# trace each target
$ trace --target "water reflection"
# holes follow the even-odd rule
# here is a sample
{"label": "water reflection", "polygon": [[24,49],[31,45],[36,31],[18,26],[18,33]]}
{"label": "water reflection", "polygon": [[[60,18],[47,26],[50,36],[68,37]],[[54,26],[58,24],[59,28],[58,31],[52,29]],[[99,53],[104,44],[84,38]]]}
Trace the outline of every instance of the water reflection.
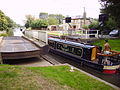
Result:
{"label": "water reflection", "polygon": [[23,36],[23,29],[17,28],[13,30],[13,35],[16,36]]}

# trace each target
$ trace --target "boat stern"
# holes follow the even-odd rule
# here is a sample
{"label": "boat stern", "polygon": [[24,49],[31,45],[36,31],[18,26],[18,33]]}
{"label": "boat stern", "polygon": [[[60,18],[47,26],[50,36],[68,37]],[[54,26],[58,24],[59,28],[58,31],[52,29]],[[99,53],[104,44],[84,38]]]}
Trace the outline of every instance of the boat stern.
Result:
{"label": "boat stern", "polygon": [[109,66],[104,66],[103,69],[103,73],[109,74],[113,74],[118,73],[118,69],[120,72],[120,65],[113,65]]}

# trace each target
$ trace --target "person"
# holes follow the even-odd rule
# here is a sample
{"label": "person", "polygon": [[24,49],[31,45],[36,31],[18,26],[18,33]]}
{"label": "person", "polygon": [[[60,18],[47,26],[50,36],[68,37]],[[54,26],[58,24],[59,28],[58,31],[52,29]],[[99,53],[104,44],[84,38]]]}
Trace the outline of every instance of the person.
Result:
{"label": "person", "polygon": [[111,51],[110,53],[111,49],[111,48],[108,42],[108,40],[105,40],[104,49],[103,50],[104,54],[111,54]]}
{"label": "person", "polygon": [[[104,49],[103,50],[104,54],[108,54],[106,55],[112,54],[110,44],[109,46],[108,40],[105,40]],[[108,57],[109,56],[105,56],[105,60],[104,58],[103,63],[105,63],[107,66],[108,60],[107,61]]]}

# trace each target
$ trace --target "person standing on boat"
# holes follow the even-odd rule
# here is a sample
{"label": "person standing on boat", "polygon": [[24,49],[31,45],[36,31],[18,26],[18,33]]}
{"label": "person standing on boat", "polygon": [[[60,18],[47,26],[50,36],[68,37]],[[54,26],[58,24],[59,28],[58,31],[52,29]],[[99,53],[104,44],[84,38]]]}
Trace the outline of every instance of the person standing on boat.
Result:
{"label": "person standing on boat", "polygon": [[111,54],[111,51],[110,53],[111,49],[111,48],[108,42],[108,40],[105,40],[104,49],[103,50],[104,54]]}
{"label": "person standing on boat", "polygon": [[[108,42],[108,40],[105,40],[104,49],[103,48],[103,53],[108,55],[109,54],[113,54],[111,52],[111,48]],[[107,59],[109,58],[106,56],[105,55],[105,60],[104,58],[103,63],[107,65],[108,61]]]}

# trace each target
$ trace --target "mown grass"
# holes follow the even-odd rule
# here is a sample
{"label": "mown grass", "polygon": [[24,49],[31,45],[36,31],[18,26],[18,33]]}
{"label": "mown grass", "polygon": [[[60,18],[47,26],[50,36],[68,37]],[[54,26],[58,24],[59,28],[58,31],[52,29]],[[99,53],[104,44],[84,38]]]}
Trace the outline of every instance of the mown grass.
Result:
{"label": "mown grass", "polygon": [[0,90],[38,90],[39,86],[36,81],[33,73],[29,70],[25,68],[15,66],[5,65],[0,65]]}
{"label": "mown grass", "polygon": [[70,67],[66,66],[62,66],[44,67],[24,67],[16,66],[4,65],[0,65],[0,90],[115,90],[115,89],[103,83],[84,74],[77,70],[73,71],[75,72],[70,72]]}
{"label": "mown grass", "polygon": [[94,79],[82,73],[77,70],[73,71],[75,72],[70,72],[70,67],[66,66],[55,66],[53,67],[44,67],[38,68],[40,67],[29,68],[40,75],[42,75],[44,77],[53,81],[55,80],[57,83],[65,87],[68,87],[73,90],[110,90],[114,89],[109,86],[105,85],[105,84]]}
{"label": "mown grass", "polygon": [[[112,39],[108,40],[112,50],[116,51],[120,51],[120,39]],[[103,48],[105,41],[103,40],[98,40],[100,41],[96,41],[96,42],[92,44],[100,46]]]}

